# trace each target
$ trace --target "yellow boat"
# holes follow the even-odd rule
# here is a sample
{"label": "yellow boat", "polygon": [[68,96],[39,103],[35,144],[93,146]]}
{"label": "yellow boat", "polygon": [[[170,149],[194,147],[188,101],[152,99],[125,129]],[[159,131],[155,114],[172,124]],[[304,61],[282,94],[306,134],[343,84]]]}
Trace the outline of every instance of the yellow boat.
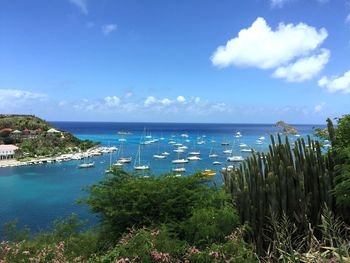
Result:
{"label": "yellow boat", "polygon": [[202,173],[203,175],[209,177],[217,175],[216,174],[216,172],[212,170],[211,170],[207,169],[209,170],[204,170]]}

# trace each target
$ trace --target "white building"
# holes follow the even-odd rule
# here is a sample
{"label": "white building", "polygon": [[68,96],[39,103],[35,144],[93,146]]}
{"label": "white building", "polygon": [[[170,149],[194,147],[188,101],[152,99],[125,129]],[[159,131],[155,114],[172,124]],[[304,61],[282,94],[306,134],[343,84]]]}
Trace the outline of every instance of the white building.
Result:
{"label": "white building", "polygon": [[19,148],[17,146],[13,145],[0,145],[0,160],[9,159],[13,159],[15,155],[15,151]]}

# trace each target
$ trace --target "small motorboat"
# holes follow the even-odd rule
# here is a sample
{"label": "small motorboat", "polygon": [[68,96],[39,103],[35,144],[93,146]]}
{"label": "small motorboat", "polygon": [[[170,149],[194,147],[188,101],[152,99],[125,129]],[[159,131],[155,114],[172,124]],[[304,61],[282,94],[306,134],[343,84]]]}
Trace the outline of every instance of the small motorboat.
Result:
{"label": "small motorboat", "polygon": [[173,160],[172,163],[175,164],[182,164],[190,162],[186,159],[175,159],[177,160]]}
{"label": "small motorboat", "polygon": [[183,167],[176,167],[178,168],[173,168],[172,171],[177,172],[186,172],[186,169]]}
{"label": "small motorboat", "polygon": [[151,168],[147,165],[142,165],[138,166],[134,166],[134,170],[148,170]]}
{"label": "small motorboat", "polygon": [[167,157],[164,155],[160,155],[157,154],[153,155],[153,158],[158,159],[164,159]]}
{"label": "small motorboat", "polygon": [[213,164],[214,165],[222,165],[222,163],[218,161],[214,161]]}
{"label": "small motorboat", "polygon": [[244,158],[241,156],[231,156],[227,158],[227,161],[232,162],[239,162],[244,161]]}
{"label": "small motorboat", "polygon": [[201,160],[201,158],[195,155],[193,156],[189,156],[187,159],[190,161],[197,161]]}
{"label": "small motorboat", "polygon": [[95,166],[95,163],[93,162],[89,163],[84,163],[79,165],[79,168],[91,168]]}

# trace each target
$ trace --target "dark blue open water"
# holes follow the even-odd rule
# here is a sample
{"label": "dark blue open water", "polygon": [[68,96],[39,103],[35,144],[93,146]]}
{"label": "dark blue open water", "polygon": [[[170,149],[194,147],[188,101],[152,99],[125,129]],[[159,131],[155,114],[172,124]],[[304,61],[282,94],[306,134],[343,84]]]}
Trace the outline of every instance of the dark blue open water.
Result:
{"label": "dark blue open water", "polygon": [[[135,157],[141,137],[146,129],[146,134],[156,138],[165,137],[163,141],[142,147],[141,152],[142,162],[150,165],[152,174],[157,175],[169,172],[173,166],[171,160],[176,159],[179,155],[173,151],[174,146],[168,144],[168,140],[171,138],[189,147],[188,152],[192,150],[200,151],[202,160],[197,162],[191,162],[185,165],[187,175],[199,170],[210,169],[220,171],[221,167],[212,165],[213,160],[208,157],[210,150],[220,155],[217,160],[226,164],[227,155],[222,154],[223,149],[232,149],[235,155],[249,156],[250,153],[241,153],[239,143],[244,143],[258,151],[263,151],[267,148],[270,134],[275,134],[281,130],[270,124],[187,124],[163,123],[114,123],[80,122],[51,122],[54,126],[72,133],[82,139],[88,139],[100,142],[104,145],[119,146],[119,139],[123,136],[117,135],[117,131],[129,131],[133,133],[123,137],[128,140],[124,143],[124,155]],[[15,218],[19,219],[21,225],[28,225],[34,232],[48,227],[54,219],[76,213],[82,218],[95,222],[96,218],[89,214],[87,207],[75,203],[76,199],[84,196],[83,187],[90,185],[100,180],[105,176],[104,172],[110,161],[110,154],[92,158],[96,165],[93,169],[78,169],[79,161],[73,161],[25,167],[0,168],[0,225]],[[302,136],[313,133],[313,125],[294,125]],[[166,160],[156,160],[152,158],[153,154],[164,151],[171,153]],[[258,145],[254,142],[261,136],[266,136],[264,145]],[[228,141],[234,145],[228,147],[220,146],[223,140]],[[200,145],[195,143],[200,136],[207,143]],[[220,172],[212,179],[221,183]],[[243,136],[238,139],[233,136],[238,130]],[[126,170],[132,171],[133,164],[126,166]],[[184,133],[189,134],[189,139],[179,136]],[[112,155],[113,163],[117,157],[116,153]],[[186,157],[188,154],[183,154],[179,157]],[[291,141],[297,137],[291,136]],[[191,141],[185,143],[185,138]]]}

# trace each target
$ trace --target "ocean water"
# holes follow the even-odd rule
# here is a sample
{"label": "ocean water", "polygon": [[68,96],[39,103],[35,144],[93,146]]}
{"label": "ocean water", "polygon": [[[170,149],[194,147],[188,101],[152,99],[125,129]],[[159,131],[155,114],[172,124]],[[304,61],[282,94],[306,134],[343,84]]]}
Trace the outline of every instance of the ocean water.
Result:
{"label": "ocean water", "polygon": [[[222,162],[223,166],[232,164],[226,162],[227,155],[223,154],[223,150],[232,149],[234,155],[248,156],[251,154],[241,152],[240,143],[244,143],[258,151],[266,151],[270,141],[269,136],[281,131],[271,124],[198,124],[152,123],[112,123],[90,122],[51,122],[54,126],[72,133],[81,139],[88,139],[101,142],[102,145],[122,147],[124,156],[129,156],[133,158],[132,163],[124,167],[128,171],[132,171],[136,154],[140,146],[141,159],[141,164],[148,164],[152,169],[148,172],[142,172],[141,175],[151,174],[157,176],[165,173],[169,173],[174,166],[170,161],[179,158],[186,158],[191,150],[200,151],[202,160],[191,162],[184,165],[187,171],[182,175],[185,176],[199,170],[212,169],[217,171],[217,175],[213,177],[214,181],[221,183],[220,170],[222,166],[215,166],[211,163],[215,161],[207,156],[212,151],[220,156],[214,160]],[[106,176],[104,171],[111,161],[115,162],[118,156],[117,152],[112,154],[108,154],[91,158],[95,163],[95,167],[90,169],[78,169],[79,161],[74,161],[22,167],[0,168],[0,226],[12,219],[18,219],[21,226],[27,225],[33,232],[48,228],[56,218],[68,216],[73,213],[78,214],[82,219],[86,219],[93,223],[98,220],[95,216],[91,215],[85,205],[75,203],[77,199],[86,196],[85,187],[97,182]],[[190,148],[184,153],[179,155],[173,151],[176,147],[168,143],[170,139],[183,144]],[[303,137],[313,133],[313,125],[294,125]],[[140,145],[140,141],[145,135],[165,139],[150,145]],[[166,151],[171,154],[165,159],[157,161],[151,156]],[[256,140],[262,136],[266,138],[263,145],[257,145]],[[133,134],[123,136],[116,133],[120,131],[128,131]],[[222,141],[229,141],[231,146],[221,146]],[[242,138],[237,138],[233,135],[238,131],[242,134]],[[197,140],[204,140],[205,144],[197,145]],[[122,146],[119,139],[126,139]],[[184,138],[180,134],[187,134],[189,138]],[[292,141],[298,137],[290,136]]]}

